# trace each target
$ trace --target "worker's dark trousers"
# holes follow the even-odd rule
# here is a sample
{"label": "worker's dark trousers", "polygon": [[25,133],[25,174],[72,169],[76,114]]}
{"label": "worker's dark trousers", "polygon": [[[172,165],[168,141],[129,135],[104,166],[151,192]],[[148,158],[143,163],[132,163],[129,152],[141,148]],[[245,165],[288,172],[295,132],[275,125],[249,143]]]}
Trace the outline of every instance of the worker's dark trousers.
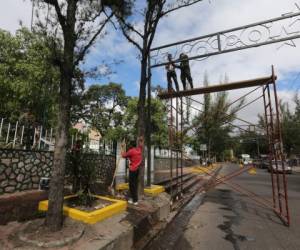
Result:
{"label": "worker's dark trousers", "polygon": [[190,85],[190,89],[193,89],[193,82],[189,68],[185,69],[182,69],[181,72],[181,81],[183,85],[183,89],[186,90],[186,80],[188,81]]}
{"label": "worker's dark trousers", "polygon": [[168,91],[172,91],[172,78],[173,80],[175,85],[176,91],[179,91],[179,87],[177,79],[177,76],[175,71],[171,71],[167,72],[168,90]]}
{"label": "worker's dark trousers", "polygon": [[129,187],[130,195],[133,201],[133,202],[137,202],[138,200],[138,182],[139,170],[135,170],[137,171],[129,171]]}

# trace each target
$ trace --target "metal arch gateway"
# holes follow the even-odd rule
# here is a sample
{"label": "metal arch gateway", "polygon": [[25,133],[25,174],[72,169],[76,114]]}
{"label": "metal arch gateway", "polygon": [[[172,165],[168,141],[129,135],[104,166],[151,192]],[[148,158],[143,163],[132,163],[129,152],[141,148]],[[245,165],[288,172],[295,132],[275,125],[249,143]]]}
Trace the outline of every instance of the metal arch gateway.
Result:
{"label": "metal arch gateway", "polygon": [[[181,52],[188,55],[190,60],[203,60],[209,57],[226,53],[277,43],[283,43],[283,45],[296,46],[293,40],[300,38],[300,7],[296,5],[299,12],[283,15],[279,17],[234,28],[202,36],[180,41],[156,47],[151,49],[151,63],[150,67],[153,68],[163,66],[167,64],[167,55],[171,54],[173,58],[177,58]],[[174,60],[174,62],[179,62],[182,60]]]}
{"label": "metal arch gateway", "polygon": [[[293,39],[300,39],[300,8],[296,5],[299,12],[285,15],[280,17],[212,34],[157,47],[151,49],[148,64],[148,105],[151,106],[151,69],[157,67],[166,65],[166,60],[167,54],[171,52],[175,57],[184,52],[189,55],[189,60],[204,59],[210,56],[276,43],[289,42],[284,44],[295,46]],[[273,66],[271,76],[243,81],[230,83],[222,85],[216,85],[189,90],[174,92],[163,92],[158,95],[161,99],[167,99],[170,103],[168,111],[169,122],[168,126],[169,130],[169,148],[171,153],[170,162],[170,172],[171,182],[173,179],[173,156],[176,160],[176,190],[182,190],[183,144],[182,132],[180,140],[177,135],[174,141],[174,135],[183,131],[183,103],[182,96],[191,99],[189,96],[222,91],[259,86],[255,90],[262,89],[262,95],[248,105],[261,98],[263,98],[266,127],[266,132],[269,144],[269,162],[270,166],[275,165],[275,169],[278,170],[280,166],[284,171],[285,167],[283,162],[284,158],[279,111],[279,105],[276,87],[276,78]],[[272,197],[272,202],[263,198],[252,192],[235,184],[227,182],[232,178],[245,172],[239,170],[226,176],[218,178],[215,185],[223,183],[229,185],[235,190],[247,195],[259,204],[272,209],[288,227],[290,224],[290,219],[288,203],[287,183],[285,171],[281,175],[271,167]],[[147,165],[147,185],[151,186],[151,150],[148,150]],[[147,133],[147,147],[151,148],[151,130],[148,122]],[[280,32],[276,34],[274,26],[281,27]],[[148,108],[147,120],[152,119]],[[178,178],[179,168],[181,171],[181,178],[180,183]],[[174,60],[174,62],[180,62],[180,60]],[[253,93],[252,89],[248,94]],[[174,98],[176,103],[172,103]]]}

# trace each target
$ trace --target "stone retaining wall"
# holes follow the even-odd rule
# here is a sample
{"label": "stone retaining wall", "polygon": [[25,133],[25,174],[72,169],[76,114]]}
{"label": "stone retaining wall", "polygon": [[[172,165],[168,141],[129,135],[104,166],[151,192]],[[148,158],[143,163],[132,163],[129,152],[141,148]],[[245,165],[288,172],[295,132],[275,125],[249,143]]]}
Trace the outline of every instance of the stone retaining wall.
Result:
{"label": "stone retaining wall", "polygon": [[41,177],[49,177],[50,175],[53,158],[53,153],[50,152],[36,151],[14,150],[8,149],[0,149],[0,194],[7,193],[12,193],[17,191],[21,191],[33,189],[37,189],[39,185],[39,181]]}
{"label": "stone retaining wall", "polygon": [[[11,193],[28,190],[38,189],[41,176],[42,177],[50,177],[53,160],[53,152],[45,151],[33,151],[5,149],[0,149],[0,194]],[[115,168],[115,156],[111,155],[84,153],[80,158],[83,164],[89,164],[90,161],[96,166],[96,176],[97,182],[103,183],[104,186],[108,186],[111,184]],[[72,163],[67,156],[66,178],[66,182],[71,181],[68,179],[70,167]]]}

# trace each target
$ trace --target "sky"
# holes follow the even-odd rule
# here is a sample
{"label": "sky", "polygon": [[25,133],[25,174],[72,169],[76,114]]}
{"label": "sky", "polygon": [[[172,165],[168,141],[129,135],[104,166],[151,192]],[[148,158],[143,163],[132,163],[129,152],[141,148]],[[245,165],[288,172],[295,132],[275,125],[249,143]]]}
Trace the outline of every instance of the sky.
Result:
{"label": "sky", "polygon": [[[300,7],[300,1],[296,0],[205,0],[192,6],[173,13],[162,19],[158,27],[153,46],[157,46],[232,28],[280,16],[287,13],[299,11],[295,3]],[[271,75],[271,65],[274,65],[278,81],[279,97],[293,107],[293,96],[300,88],[300,39],[294,41],[295,46],[276,44],[215,56],[204,60],[191,62],[191,70],[195,87],[202,87],[204,73],[207,72],[211,84],[218,84],[221,78],[226,74],[230,81],[236,81],[267,76]],[[107,78],[97,79],[87,79],[86,86],[94,83],[104,84],[110,81],[122,84],[127,94],[133,96],[138,95],[139,87],[139,63],[136,49],[124,39],[120,32],[111,27],[107,27],[108,33],[105,37],[98,40],[87,56],[82,67],[87,69],[98,66],[104,61],[122,60],[122,63],[113,67],[114,73]],[[30,27],[31,19],[31,4],[29,0],[15,0],[3,1],[0,11],[0,28],[13,32],[20,27],[20,20],[25,26]],[[262,112],[262,102],[257,102],[248,107],[238,115],[252,121],[257,121],[257,113]],[[153,69],[153,85],[167,86],[164,68]],[[252,89],[230,91],[229,98],[233,100]],[[246,99],[250,101],[261,93],[255,92]]]}

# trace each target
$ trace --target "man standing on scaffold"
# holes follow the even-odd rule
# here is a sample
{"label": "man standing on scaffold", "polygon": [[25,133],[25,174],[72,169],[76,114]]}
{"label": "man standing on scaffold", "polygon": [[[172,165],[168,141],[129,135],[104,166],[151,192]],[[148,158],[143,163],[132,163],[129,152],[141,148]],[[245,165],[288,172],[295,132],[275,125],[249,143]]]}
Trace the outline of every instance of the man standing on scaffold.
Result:
{"label": "man standing on scaffold", "polygon": [[170,92],[174,91],[173,90],[172,85],[172,78],[173,80],[175,85],[176,91],[179,91],[179,87],[177,79],[177,77],[175,69],[176,65],[175,64],[172,60],[172,55],[170,54],[168,54],[168,63],[165,67],[167,72],[168,90]]}
{"label": "man standing on scaffold", "polygon": [[190,89],[193,89],[193,81],[191,75],[189,63],[189,59],[187,55],[185,53],[181,53],[179,57],[179,61],[180,59],[181,61],[179,66],[176,65],[175,67],[180,69],[181,70],[181,74],[180,76],[184,91],[185,90],[186,90],[187,85],[186,84],[186,79],[189,83],[190,87]]}

